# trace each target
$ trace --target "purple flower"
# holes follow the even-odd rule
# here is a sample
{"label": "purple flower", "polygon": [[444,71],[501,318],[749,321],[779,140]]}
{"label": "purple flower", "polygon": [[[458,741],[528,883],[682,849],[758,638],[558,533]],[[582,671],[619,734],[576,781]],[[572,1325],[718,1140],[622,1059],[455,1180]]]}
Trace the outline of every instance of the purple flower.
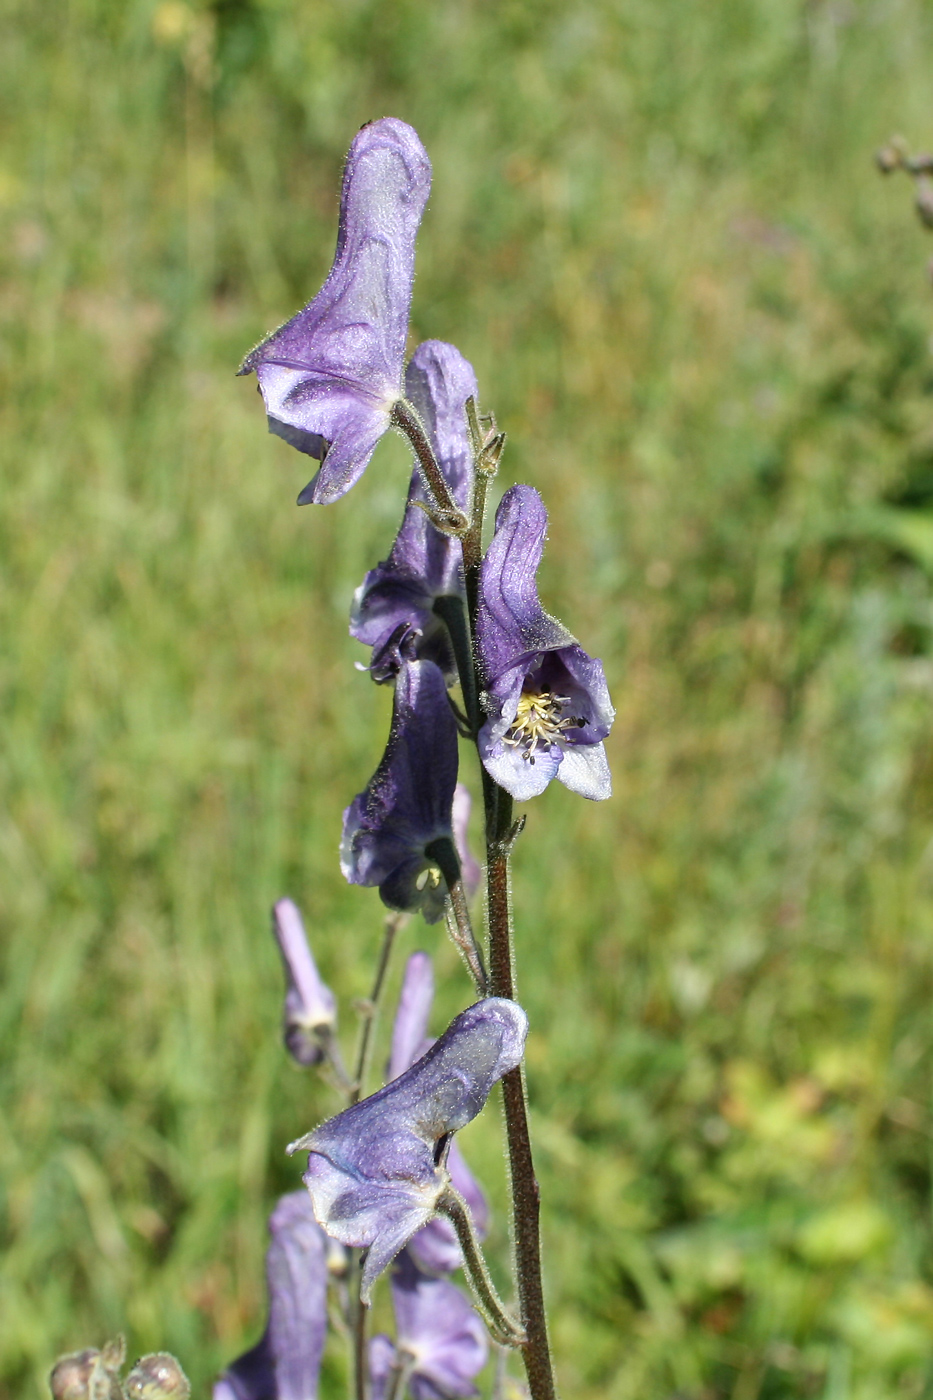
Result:
{"label": "purple flower", "polygon": [[286,898],[278,901],[273,910],[273,930],[282,956],[287,982],[283,1019],[283,1037],[287,1050],[299,1064],[306,1066],[318,1064],[326,1057],[328,1041],[336,1025],[337,1012],[335,996],[321,979],[308,944],[300,912],[292,900]]}
{"label": "purple flower", "polygon": [[467,898],[472,899],[478,889],[482,879],[482,869],[468,847],[468,828],[472,805],[472,799],[469,791],[465,785],[458,782],[454,794],[452,812],[452,821],[455,843],[461,865],[461,875]]}
{"label": "purple flower", "polygon": [[394,1081],[414,1064],[430,1047],[433,1042],[428,1039],[428,1022],[435,989],[432,960],[426,952],[416,951],[410,955],[406,964],[393,1027],[387,1077],[388,1082]]}
{"label": "purple flower", "polygon": [[458,766],[457,729],[441,671],[432,661],[410,661],[402,657],[396,683],[390,736],[382,761],[365,791],[357,796],[344,814],[341,867],[349,883],[378,887],[387,907],[402,910],[420,909],[428,923],[437,921],[443,914],[448,889],[431,848],[446,841],[450,860],[457,866],[452,830],[452,806]]}
{"label": "purple flower", "polygon": [[[417,653],[439,664],[450,682],[456,678],[456,667],[446,627],[434,609],[438,597],[465,597],[461,541],[436,529],[420,505],[432,503],[417,463],[413,472],[404,517],[388,559],[369,572],[354,597],[350,623],[350,634],[377,652],[401,624],[418,632]],[[455,347],[436,340],[420,344],[406,370],[406,395],[419,413],[454,501],[460,509],[469,514],[473,484],[473,457],[465,411],[466,400],[478,394],[474,370]]]}
{"label": "purple flower", "polygon": [[603,743],[614,717],[601,663],[588,656],[562,624],[543,610],[537,595],[536,574],[542,555],[548,517],[538,492],[520,484],[506,492],[497,511],[495,535],[482,566],[476,642],[486,690],[482,701],[489,717],[479,735],[482,762],[494,780],[520,801],[542,793],[554,776],[575,792],[594,800],[610,797],[611,780]]}
{"label": "purple flower", "polygon": [[361,1282],[361,1298],[368,1304],[375,1279],[418,1230],[432,1218],[449,1180],[446,1158],[451,1134],[478,1115],[494,1083],[520,1062],[527,1028],[525,1012],[513,1001],[493,997],[479,1002],[456,1017],[444,1034],[410,1069],[372,1096],[352,1106],[290,1146],[288,1151],[309,1150],[308,1165],[304,1180],[312,1199],[316,1219],[331,1236],[344,1244],[368,1249]]}
{"label": "purple flower", "polygon": [[[434,993],[433,968],[429,954],[419,951],[408,957],[393,1029],[388,1076],[390,1081],[402,1074],[435,1043],[427,1036],[428,1020]],[[435,1216],[412,1239],[409,1247],[422,1267],[432,1272],[451,1272],[462,1265],[462,1255],[452,1222],[441,1216]],[[478,1237],[484,1238],[488,1224],[488,1207],[482,1191],[462,1156],[456,1141],[452,1141],[448,1151],[447,1168],[452,1184],[468,1206]]]}
{"label": "purple flower", "polygon": [[214,1386],[213,1400],[315,1400],[327,1326],[326,1297],[328,1275],[327,1258],[328,1241],[316,1221],[306,1191],[297,1191],[281,1197],[270,1218],[271,1241],[266,1258],[270,1318],[260,1342],[230,1365]]}
{"label": "purple flower", "polygon": [[383,1400],[390,1375],[395,1367],[406,1370],[408,1391],[414,1400],[456,1400],[478,1394],[473,1380],[489,1359],[486,1329],[464,1293],[447,1280],[428,1277],[420,1272],[406,1250],[402,1252],[392,1273],[391,1288],[398,1333],[396,1347],[385,1336],[374,1337],[370,1344],[370,1368],[373,1385],[373,1400]]}
{"label": "purple flower", "polygon": [[386,118],[364,126],[352,143],[345,166],[336,252],[331,271],[317,297],[246,356],[239,373],[256,372],[267,410],[270,430],[323,464],[312,482],[299,494],[299,504],[331,502],[342,496],[363,473],[381,436],[389,426],[393,406],[402,396],[402,372],[413,279],[415,239],[430,187],[431,166],[415,130],[399,120]]}

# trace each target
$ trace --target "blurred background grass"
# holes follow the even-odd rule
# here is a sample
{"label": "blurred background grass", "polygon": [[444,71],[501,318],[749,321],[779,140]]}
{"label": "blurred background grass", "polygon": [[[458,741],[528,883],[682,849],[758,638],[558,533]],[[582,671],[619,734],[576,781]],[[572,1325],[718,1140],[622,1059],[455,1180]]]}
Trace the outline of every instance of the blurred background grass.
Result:
{"label": "blurred background grass", "polygon": [[[456,341],[510,436],[503,477],[538,484],[553,511],[543,593],[606,667],[620,714],[611,741],[616,797],[596,808],[556,790],[532,804],[515,871],[522,998],[533,1020],[529,1053],[555,1341],[565,1396],[586,1399],[933,1396],[931,997],[933,990],[933,616],[928,575],[933,514],[933,313],[907,185],[875,176],[870,155],[892,130],[929,138],[933,13],[919,0],[537,0],[191,0],[7,0],[0,68],[0,456],[0,682],[3,806],[0,816],[0,1396],[37,1397],[54,1354],[126,1330],[131,1352],[167,1346],[184,1358],[196,1392],[261,1329],[266,1211],[298,1179],[281,1146],[336,1105],[288,1064],[276,1038],[282,985],[266,911],[286,891],[303,904],[326,977],[348,999],[366,993],[380,930],[376,896],[343,885],[334,856],[341,812],[382,751],[388,698],[355,672],[344,620],[351,590],[392,539],[408,466],[400,444],[385,443],[360,488],[333,509],[294,509],[308,464],[266,431],[253,383],[232,378],[244,350],[315,291],[332,258],[341,158],[360,123],[390,113],[416,125],[435,164],[435,186],[421,236],[412,333]],[[506,1252],[498,1124],[492,1112],[469,1133],[468,1151],[499,1205],[493,1252]],[[462,972],[436,932],[410,925],[403,946],[435,949],[442,978],[437,1025],[469,996]],[[336,1354],[324,1394],[340,1394]]]}

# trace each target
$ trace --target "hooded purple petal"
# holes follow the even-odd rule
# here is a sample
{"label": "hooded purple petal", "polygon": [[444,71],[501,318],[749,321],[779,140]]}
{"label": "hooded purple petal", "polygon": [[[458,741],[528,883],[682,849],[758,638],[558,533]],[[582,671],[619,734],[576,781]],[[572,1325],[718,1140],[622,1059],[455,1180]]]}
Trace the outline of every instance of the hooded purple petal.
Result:
{"label": "hooded purple petal", "polygon": [[401,1253],[391,1279],[392,1296],[398,1332],[397,1350],[415,1359],[407,1382],[412,1400],[454,1400],[478,1394],[473,1380],[488,1360],[488,1341],[485,1326],[464,1293],[448,1280],[429,1277],[421,1273],[407,1252]]}
{"label": "hooded purple petal", "polygon": [[[433,609],[437,598],[447,595],[463,598],[465,592],[461,541],[438,532],[418,503],[430,503],[419,466],[415,464],[405,514],[388,559],[369,572],[354,597],[350,623],[351,635],[377,651],[401,624],[418,632],[418,655],[435,660],[451,681],[456,677],[455,665],[445,626]],[[473,485],[473,460],[465,409],[466,400],[478,394],[474,370],[453,345],[430,340],[419,345],[406,370],[406,395],[421,417],[454,501],[465,513],[470,511]]]}
{"label": "hooded purple petal", "polygon": [[289,1151],[309,1149],[308,1167],[304,1179],[313,1203],[315,1216],[328,1233],[345,1244],[368,1249],[360,1295],[368,1302],[374,1280],[417,1230],[432,1217],[449,1176],[444,1160],[448,1137],[478,1114],[493,1084],[521,1061],[528,1020],[518,1004],[498,997],[478,1002],[455,1019],[441,1038],[408,1070],[371,1097],[351,1107],[290,1146]]}
{"label": "hooded purple petal", "polygon": [[308,944],[300,912],[292,900],[286,898],[278,901],[273,910],[273,932],[281,953],[287,981],[283,1020],[283,1038],[288,1051],[298,1063],[307,1066],[319,1063],[326,1055],[326,1039],[336,1025],[337,1012],[335,996],[321,979]]}
{"label": "hooded purple petal", "polygon": [[421,910],[427,922],[435,922],[442,916],[447,895],[446,883],[425,848],[443,837],[452,842],[452,802],[457,778],[458,750],[456,722],[447,699],[446,684],[440,670],[432,661],[409,661],[402,658],[396,683],[391,730],[384,756],[370,784],[345,811],[340,866],[349,883],[379,887],[381,897],[390,909]]}
{"label": "hooded purple petal", "polygon": [[[409,956],[404,975],[393,1030],[388,1076],[390,1081],[402,1074],[434,1043],[428,1037],[429,1014],[434,994],[434,980],[431,959],[426,953],[418,951]],[[453,1225],[445,1218],[437,1215],[413,1237],[409,1246],[423,1268],[435,1272],[452,1272],[462,1265],[462,1255]],[[469,1207],[478,1236],[484,1238],[488,1223],[488,1207],[484,1196],[454,1140],[450,1145],[447,1160],[447,1169],[452,1183]]]}
{"label": "hooded purple petal", "polygon": [[259,1343],[230,1366],[214,1386],[214,1400],[315,1400],[326,1333],[327,1239],[317,1223],[306,1192],[300,1190],[281,1197],[269,1220],[271,1240],[266,1259],[269,1300],[269,1322]]}
{"label": "hooded purple petal", "polygon": [[299,503],[334,501],[344,494],[362,474],[378,441],[389,426],[392,407],[402,396],[402,371],[413,280],[415,239],[430,187],[431,165],[416,132],[402,121],[387,117],[364,126],[350,146],[344,173],[337,245],[333,266],[320,292],[306,307],[254,349],[245,360],[239,373],[257,372],[272,432],[323,463],[315,478],[301,493]]}
{"label": "hooded purple petal", "polygon": [[480,752],[485,767],[495,781],[520,801],[539,794],[555,776],[570,789],[596,801],[611,794],[611,780],[602,741],[609,732],[614,716],[601,663],[588,656],[562,624],[544,611],[537,595],[536,574],[541,560],[548,516],[536,490],[519,484],[505,493],[497,511],[495,535],[482,566],[477,631],[477,646],[485,687],[483,702],[489,717],[480,732]]}

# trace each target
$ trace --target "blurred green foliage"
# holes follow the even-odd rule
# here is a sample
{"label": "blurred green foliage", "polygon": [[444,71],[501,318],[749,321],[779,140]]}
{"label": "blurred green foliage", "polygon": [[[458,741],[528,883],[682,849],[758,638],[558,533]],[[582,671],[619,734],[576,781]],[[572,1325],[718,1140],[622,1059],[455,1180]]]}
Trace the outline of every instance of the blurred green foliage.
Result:
{"label": "blurred green foliage", "polygon": [[[267,906],[286,891],[304,906],[322,967],[346,1007],[367,990],[381,922],[375,895],[343,885],[335,858],[341,811],[381,752],[388,698],[355,672],[344,620],[351,590],[392,539],[408,467],[400,443],[385,443],[361,486],[335,508],[294,510],[309,464],[266,432],[252,382],[231,377],[245,349],[315,291],[331,260],[342,153],[361,122],[388,113],[414,123],[433,157],[436,180],[419,247],[412,334],[456,341],[510,436],[503,474],[539,485],[553,511],[544,596],[606,666],[620,715],[610,745],[617,795],[597,808],[556,790],[531,805],[515,868],[521,994],[533,1022],[527,1064],[538,1145],[553,1329],[564,1394],[577,1400],[760,1400],[933,1395],[931,1000],[933,993],[933,606],[933,374],[925,234],[911,218],[907,185],[872,172],[871,151],[894,130],[928,138],[933,12],[915,0],[379,0],[48,0],[42,7],[7,0],[0,68],[0,460],[0,775],[0,1397],[40,1397],[54,1355],[126,1329],[131,1351],[174,1349],[204,1396],[211,1376],[261,1329],[266,1210],[298,1177],[281,1146],[336,1106],[327,1089],[292,1070],[277,1041],[281,986]],[[495,1197],[500,1278],[507,1245],[498,1120],[492,1111],[468,1132],[467,1151]],[[438,1026],[470,993],[438,931],[410,925],[402,943],[436,950],[442,980]],[[325,1396],[340,1394],[340,1351],[330,1359]]]}

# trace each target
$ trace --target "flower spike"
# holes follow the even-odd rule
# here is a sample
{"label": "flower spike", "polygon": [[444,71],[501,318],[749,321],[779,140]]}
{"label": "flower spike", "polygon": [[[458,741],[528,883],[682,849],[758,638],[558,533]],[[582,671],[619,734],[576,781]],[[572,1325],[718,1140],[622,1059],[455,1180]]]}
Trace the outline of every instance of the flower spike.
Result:
{"label": "flower spike", "polygon": [[245,359],[239,373],[256,372],[267,410],[269,430],[322,463],[319,472],[298,497],[299,504],[333,502],[346,493],[364,471],[381,436],[389,427],[394,406],[402,397],[402,372],[413,280],[415,239],[430,187],[432,167],[415,130],[400,120],[385,118],[364,126],[350,146],[344,173],[336,252],[333,266],[321,290],[309,304],[254,349]]}
{"label": "flower spike", "polygon": [[457,725],[448,701],[444,676],[432,660],[409,661],[401,651],[389,740],[381,763],[365,791],[345,810],[341,848],[341,868],[349,883],[378,887],[387,907],[405,911],[420,909],[429,924],[443,917],[448,888],[439,868],[438,846],[453,864],[452,879],[460,874],[453,840],[452,809],[458,762]]}
{"label": "flower spike", "polygon": [[269,1220],[271,1240],[266,1259],[269,1300],[269,1321],[259,1343],[232,1363],[214,1385],[213,1400],[315,1400],[327,1326],[326,1296],[328,1276],[326,1237],[316,1221],[305,1191],[296,1191],[281,1197]]}
{"label": "flower spike", "polygon": [[[456,677],[456,668],[447,629],[434,607],[439,597],[465,598],[461,541],[436,529],[424,508],[432,503],[417,462],[413,471],[405,513],[388,559],[369,571],[354,597],[350,623],[350,634],[373,649],[374,657],[400,624],[417,632],[417,655],[437,661],[451,683]],[[470,512],[473,484],[472,454],[465,405],[478,392],[473,369],[454,346],[436,340],[420,343],[406,370],[406,395],[419,414],[454,502],[465,514]]]}
{"label": "flower spike", "polygon": [[286,1048],[295,1060],[304,1067],[319,1064],[328,1054],[328,1043],[336,1026],[337,1008],[335,996],[321,979],[308,943],[300,912],[292,900],[286,898],[278,901],[273,909],[273,931],[282,956],[287,982],[283,1016],[283,1037]]}
{"label": "flower spike", "polygon": [[505,493],[496,515],[496,532],[481,569],[477,645],[485,686],[483,701],[488,717],[478,736],[483,766],[498,783],[520,802],[541,793],[555,776],[571,790],[596,801],[611,796],[611,780],[603,743],[614,717],[601,662],[588,656],[569,631],[541,608],[535,577],[541,560],[548,517],[538,492],[519,484]]}
{"label": "flower spike", "polygon": [[493,1085],[522,1059],[528,1019],[516,1002],[492,997],[477,1003],[455,1019],[444,1034],[412,1067],[381,1090],[328,1121],[289,1147],[287,1151],[309,1150],[305,1180],[317,1220],[333,1239],[368,1251],[361,1281],[361,1299],[368,1304],[375,1280],[415,1233],[431,1219],[450,1182],[446,1159],[450,1136],[479,1113]]}

